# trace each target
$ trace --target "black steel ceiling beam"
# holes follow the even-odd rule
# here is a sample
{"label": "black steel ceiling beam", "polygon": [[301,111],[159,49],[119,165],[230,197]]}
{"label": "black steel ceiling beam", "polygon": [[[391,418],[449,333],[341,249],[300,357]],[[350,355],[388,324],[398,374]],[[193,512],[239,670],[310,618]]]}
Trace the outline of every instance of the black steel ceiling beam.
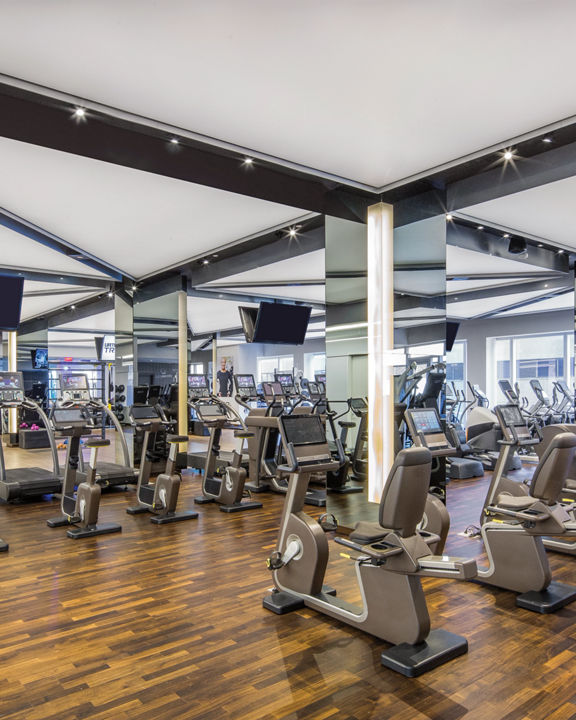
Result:
{"label": "black steel ceiling beam", "polygon": [[76,107],[73,103],[0,82],[0,135],[12,139],[185,181],[278,203],[351,220],[364,221],[367,206],[373,202],[372,193],[265,160],[258,159],[249,167],[244,164],[245,152],[238,152],[181,136],[178,145],[170,144],[174,134],[158,128],[93,110],[88,111],[84,122],[74,122],[72,115]]}
{"label": "black steel ceiling beam", "polygon": [[571,281],[567,276],[562,276],[549,279],[540,279],[518,283],[511,283],[499,286],[447,293],[446,298],[446,303],[482,300],[514,294],[530,292],[542,292],[558,290],[572,290],[573,288]]}
{"label": "black steel ceiling beam", "polygon": [[570,261],[567,253],[559,253],[544,247],[540,248],[536,245],[530,245],[527,254],[521,255],[508,253],[509,239],[503,237],[501,232],[492,232],[488,229],[479,230],[468,225],[452,221],[447,226],[447,244],[476,252],[522,263],[526,265],[544,268],[557,272],[567,273],[570,268]]}
{"label": "black steel ceiling beam", "polygon": [[116,281],[122,281],[124,273],[89,253],[23,218],[17,216],[5,209],[0,208],[0,225],[70,258],[99,272]]}

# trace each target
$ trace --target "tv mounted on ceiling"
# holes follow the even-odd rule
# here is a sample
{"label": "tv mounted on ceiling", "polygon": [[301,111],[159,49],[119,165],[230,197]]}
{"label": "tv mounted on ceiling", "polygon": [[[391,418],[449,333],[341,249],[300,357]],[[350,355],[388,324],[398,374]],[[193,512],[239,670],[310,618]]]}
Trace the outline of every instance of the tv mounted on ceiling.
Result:
{"label": "tv mounted on ceiling", "polygon": [[278,344],[300,345],[304,343],[312,308],[308,306],[261,302],[258,309],[242,307],[239,308],[243,329],[247,342]]}
{"label": "tv mounted on ceiling", "polygon": [[17,330],[20,323],[21,307],[23,294],[24,278],[5,275],[0,275],[0,330],[5,331],[13,331]]}

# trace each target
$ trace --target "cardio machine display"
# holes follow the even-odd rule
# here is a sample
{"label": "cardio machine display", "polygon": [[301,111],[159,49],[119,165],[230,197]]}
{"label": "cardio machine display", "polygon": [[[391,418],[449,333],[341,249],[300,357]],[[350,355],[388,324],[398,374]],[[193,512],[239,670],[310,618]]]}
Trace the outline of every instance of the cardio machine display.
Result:
{"label": "cardio machine display", "polygon": [[322,444],[326,443],[326,438],[320,417],[316,415],[308,416],[281,416],[279,419],[287,443],[291,443],[295,446],[311,445]]}

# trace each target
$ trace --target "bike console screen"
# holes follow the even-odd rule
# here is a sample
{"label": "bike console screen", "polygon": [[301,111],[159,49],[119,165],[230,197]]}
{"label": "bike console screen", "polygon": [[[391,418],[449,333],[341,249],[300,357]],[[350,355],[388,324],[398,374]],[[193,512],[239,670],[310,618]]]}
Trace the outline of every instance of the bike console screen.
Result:
{"label": "bike console screen", "polygon": [[517,405],[513,404],[501,405],[497,409],[504,425],[510,427],[525,427],[525,422]]}
{"label": "bike console screen", "polygon": [[412,417],[412,419],[416,432],[426,435],[444,433],[436,410],[429,408],[423,408],[421,409],[412,409],[408,411]]}
{"label": "bike console screen", "polygon": [[298,415],[296,416],[285,416],[278,418],[282,426],[284,437],[287,443],[291,443],[296,446],[326,444],[326,435],[320,417],[316,415]]}

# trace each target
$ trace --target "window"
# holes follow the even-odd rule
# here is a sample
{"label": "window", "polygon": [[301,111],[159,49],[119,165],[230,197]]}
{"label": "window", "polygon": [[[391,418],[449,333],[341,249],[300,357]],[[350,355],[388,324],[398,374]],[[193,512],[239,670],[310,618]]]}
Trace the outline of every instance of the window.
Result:
{"label": "window", "polygon": [[273,381],[275,372],[280,372],[293,373],[294,359],[293,355],[286,356],[273,356],[257,357],[257,382]]}
{"label": "window", "polygon": [[204,364],[202,363],[194,363],[190,364],[189,374],[204,374]]}
{"label": "window", "polygon": [[325,353],[306,353],[304,356],[304,366],[303,370],[305,378],[309,380],[314,381],[315,374],[325,373],[326,359]]}
{"label": "window", "polygon": [[446,377],[447,383],[454,386],[456,390],[466,392],[466,341],[459,341],[454,343],[452,350],[446,353]]}
{"label": "window", "polygon": [[521,397],[526,397],[530,406],[537,400],[530,384],[531,379],[539,380],[545,393],[552,397],[554,381],[564,380],[571,386],[573,379],[574,345],[573,333],[548,334],[515,336],[508,338],[488,338],[487,368],[488,394],[492,405],[507,402],[498,385],[498,380],[509,380],[512,385],[518,384]]}

